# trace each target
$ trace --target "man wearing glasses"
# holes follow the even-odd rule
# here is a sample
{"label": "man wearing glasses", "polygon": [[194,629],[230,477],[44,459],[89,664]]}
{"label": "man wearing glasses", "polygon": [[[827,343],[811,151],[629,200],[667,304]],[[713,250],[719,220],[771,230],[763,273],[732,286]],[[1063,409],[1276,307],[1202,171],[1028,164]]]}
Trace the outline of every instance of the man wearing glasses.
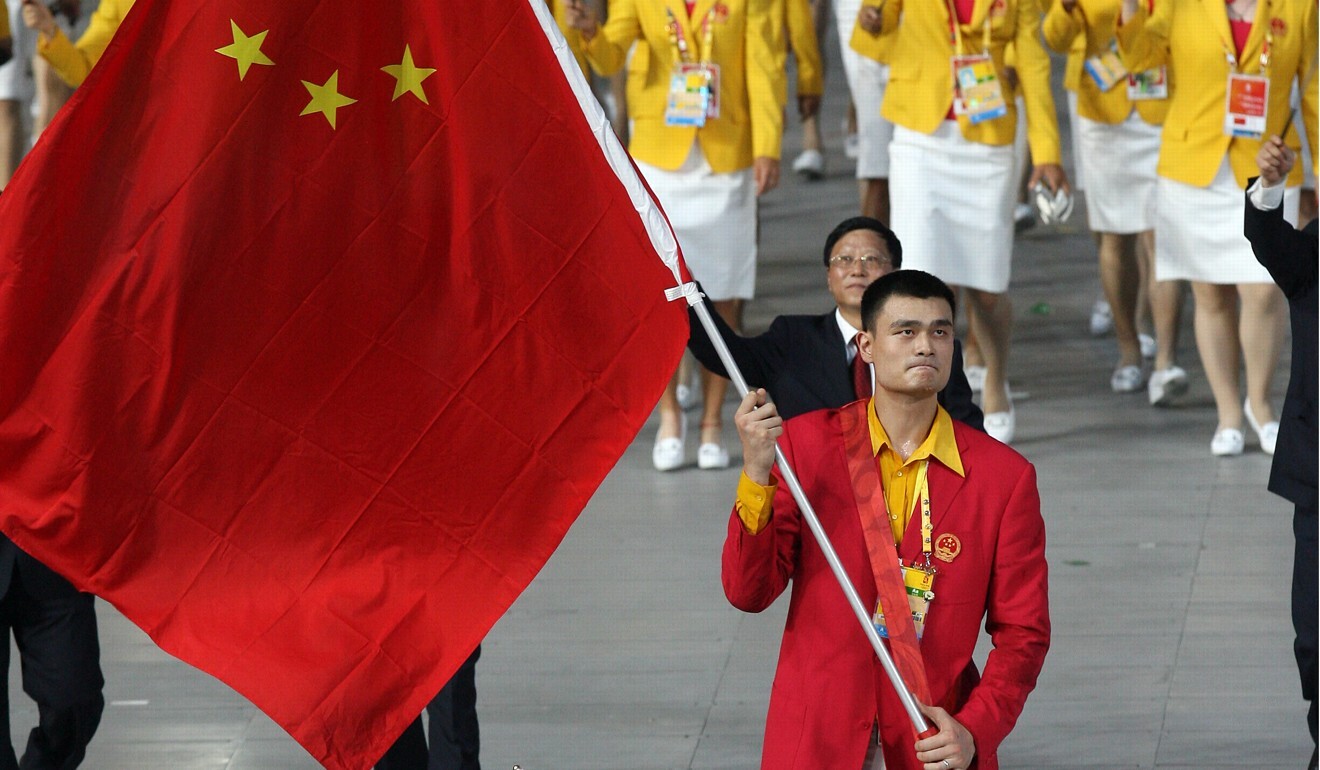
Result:
{"label": "man wearing glasses", "polygon": [[[843,220],[826,238],[823,253],[828,288],[836,303],[835,310],[819,315],[789,315],[776,317],[765,334],[743,338],[722,322],[717,313],[712,315],[739,368],[752,387],[765,387],[783,419],[819,409],[834,408],[871,395],[872,369],[858,358],[856,338],[861,331],[861,298],[867,287],[875,280],[902,267],[902,247],[897,237],[885,224],[873,218],[861,216]],[[953,418],[983,431],[983,412],[972,402],[972,392],[964,373],[960,343],[955,342],[953,365],[947,387],[939,393],[939,402]],[[703,366],[721,376],[728,376],[704,328],[691,308],[689,314],[691,333],[688,347]]]}

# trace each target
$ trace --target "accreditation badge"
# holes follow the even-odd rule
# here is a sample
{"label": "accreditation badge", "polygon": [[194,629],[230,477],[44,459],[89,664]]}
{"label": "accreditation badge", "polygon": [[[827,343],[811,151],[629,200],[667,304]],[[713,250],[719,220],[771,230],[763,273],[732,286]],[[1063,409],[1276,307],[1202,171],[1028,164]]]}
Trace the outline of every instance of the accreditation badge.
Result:
{"label": "accreditation badge", "polygon": [[[933,590],[933,583],[936,572],[934,568],[913,566],[901,568],[910,609],[918,640],[923,637],[925,620],[929,611],[929,606],[935,597]],[[878,600],[873,618],[873,624],[881,638],[888,638],[883,611]]]}
{"label": "accreditation badge", "polygon": [[711,64],[679,63],[671,72],[670,86],[665,117],[666,125],[703,127],[708,119],[719,117],[718,91],[719,66]]}
{"label": "accreditation badge", "polygon": [[1090,57],[1085,60],[1084,69],[1103,93],[1110,90],[1119,82],[1124,80],[1128,75],[1128,71],[1115,51],[1110,49],[1095,56]]}
{"label": "accreditation badge", "polygon": [[1164,65],[1137,73],[1129,74],[1127,80],[1127,95],[1130,101],[1167,99],[1169,91],[1168,86],[1167,69]]}
{"label": "accreditation badge", "polygon": [[951,62],[953,73],[954,92],[953,106],[955,115],[965,115],[973,125],[1007,115],[1007,107],[991,56],[983,54],[953,56]]}
{"label": "accreditation badge", "polygon": [[1224,131],[1228,136],[1260,139],[1264,135],[1266,127],[1269,87],[1269,80],[1265,76],[1230,73],[1228,77],[1225,111]]}

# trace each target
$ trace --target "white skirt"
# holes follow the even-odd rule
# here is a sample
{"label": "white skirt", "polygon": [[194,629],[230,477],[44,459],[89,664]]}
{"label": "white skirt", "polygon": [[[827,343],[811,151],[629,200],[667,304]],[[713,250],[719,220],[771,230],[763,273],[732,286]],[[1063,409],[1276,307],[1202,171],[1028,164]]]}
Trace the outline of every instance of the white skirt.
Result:
{"label": "white skirt", "polygon": [[694,141],[690,152],[682,167],[675,171],[668,171],[634,160],[664,210],[672,226],[689,270],[711,300],[750,299],[754,296],[757,250],[757,214],[754,176],[752,168],[721,174],[712,171],[698,143]]}
{"label": "white skirt", "polygon": [[850,43],[862,0],[836,0],[834,5],[835,17],[846,78],[855,109],[858,138],[857,179],[880,179],[888,177],[890,168],[889,146],[894,130],[893,124],[881,116],[881,108],[888,80],[888,67],[859,54],[851,48]]}
{"label": "white skirt", "polygon": [[991,146],[964,140],[956,122],[946,120],[929,136],[897,125],[891,149],[891,226],[903,245],[904,267],[929,271],[949,284],[995,293],[1006,292],[1010,280],[1016,176],[1014,146]]}
{"label": "white skirt", "polygon": [[[1156,280],[1185,280],[1216,284],[1272,283],[1272,277],[1257,261],[1243,233],[1244,191],[1239,188],[1226,155],[1216,176],[1208,188],[1196,187],[1162,177],[1157,179],[1155,212]],[[1285,188],[1283,207],[1285,219],[1296,225],[1300,187]]]}
{"label": "white skirt", "polygon": [[1134,109],[1124,122],[1117,124],[1104,124],[1079,116],[1072,127],[1079,140],[1081,156],[1079,164],[1089,185],[1086,198],[1088,225],[1093,232],[1127,234],[1140,233],[1152,228],[1157,163],[1160,149],[1160,127],[1147,124]]}
{"label": "white skirt", "polygon": [[1085,172],[1081,160],[1082,154],[1078,132],[1079,117],[1078,110],[1078,99],[1075,91],[1066,91],[1067,101],[1073,163],[1073,173],[1070,180],[1074,193],[1083,191],[1085,187]]}

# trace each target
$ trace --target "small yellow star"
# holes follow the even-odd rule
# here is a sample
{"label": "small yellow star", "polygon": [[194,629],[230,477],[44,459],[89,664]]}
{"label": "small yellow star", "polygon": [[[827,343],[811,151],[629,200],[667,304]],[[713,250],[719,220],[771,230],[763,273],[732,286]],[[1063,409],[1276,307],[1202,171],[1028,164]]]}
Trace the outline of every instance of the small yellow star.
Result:
{"label": "small yellow star", "polygon": [[231,25],[234,42],[221,48],[215,49],[219,54],[236,59],[239,71],[240,80],[244,79],[251,65],[258,64],[270,66],[275,63],[260,50],[268,31],[263,31],[250,37],[245,34],[232,19]]}
{"label": "small yellow star", "polygon": [[338,79],[339,73],[337,69],[323,85],[319,85],[303,80],[302,83],[312,97],[309,103],[299,115],[303,116],[319,112],[325,116],[332,128],[336,128],[336,116],[338,108],[352,104],[358,101],[338,93]]}
{"label": "small yellow star", "polygon": [[433,68],[420,68],[415,66],[409,46],[406,45],[401,64],[389,65],[380,69],[396,79],[396,85],[392,100],[396,100],[406,93],[411,93],[423,102],[429,104],[428,99],[422,87],[422,82],[437,71]]}

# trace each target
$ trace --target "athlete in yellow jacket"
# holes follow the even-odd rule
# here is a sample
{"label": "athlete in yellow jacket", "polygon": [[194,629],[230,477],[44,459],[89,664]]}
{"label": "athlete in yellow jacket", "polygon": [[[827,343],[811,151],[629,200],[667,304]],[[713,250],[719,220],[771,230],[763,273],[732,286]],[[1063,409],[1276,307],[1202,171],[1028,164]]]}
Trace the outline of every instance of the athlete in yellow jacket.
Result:
{"label": "athlete in yellow jacket", "polygon": [[[1176,92],[1165,119],[1158,175],[1200,188],[1212,183],[1226,152],[1239,188],[1245,188],[1248,177],[1258,174],[1255,158],[1262,140],[1226,135],[1224,128],[1225,106],[1233,43],[1224,3],[1207,3],[1202,0],[1154,0],[1153,9],[1146,2],[1127,1],[1117,36],[1121,55],[1129,70],[1142,70],[1167,63]],[[1307,83],[1300,107],[1314,159],[1317,129],[1317,81],[1310,73],[1317,51],[1317,6],[1315,0],[1258,0],[1260,7],[1240,59],[1240,73],[1268,75],[1269,81],[1266,136],[1278,134],[1290,117],[1290,87],[1294,79]],[[1301,165],[1294,167],[1286,183],[1291,187],[1302,183]],[[1301,147],[1295,131],[1284,138],[1294,150]]]}
{"label": "athlete in yellow jacket", "polygon": [[[629,115],[633,122],[630,152],[638,160],[665,170],[676,170],[683,164],[695,139],[714,173],[727,173],[755,165],[756,186],[760,193],[777,183],[785,99],[785,57],[783,0],[698,0],[690,19],[683,0],[611,0],[608,21],[599,29],[590,14],[579,22],[588,59],[596,70],[608,76],[624,66],[630,46],[638,40],[646,47],[646,70],[639,72],[640,88],[629,87]],[[705,60],[719,65],[719,117],[708,120],[703,127],[666,125],[665,115],[672,71],[681,54],[669,31],[672,18],[693,60]]]}
{"label": "athlete in yellow jacket", "polygon": [[[873,18],[877,23],[865,31],[890,38],[887,58],[890,65],[890,79],[882,109],[884,117],[896,124],[924,134],[932,133],[946,117],[953,100],[951,59],[956,54],[989,53],[1001,82],[1008,115],[972,126],[965,116],[958,117],[962,135],[969,141],[998,146],[1012,144],[1016,128],[1016,90],[1020,87],[1025,101],[1029,143],[1034,164],[1033,180],[1040,177],[1044,166],[1050,166],[1051,188],[1062,182],[1057,118],[1049,83],[1050,61],[1039,40],[1040,8],[1035,0],[976,0],[969,24],[957,24],[956,44],[951,38],[951,1],[931,0],[907,3],[901,0],[866,0],[860,19]],[[1017,84],[1005,79],[1005,54],[1010,45],[1016,52]]]}
{"label": "athlete in yellow jacket", "polygon": [[1097,123],[1116,124],[1126,119],[1134,108],[1145,122],[1152,125],[1161,125],[1168,110],[1169,99],[1146,99],[1130,100],[1122,82],[1107,90],[1102,90],[1094,79],[1084,71],[1085,60],[1110,50],[1115,41],[1116,24],[1123,0],[1076,0],[1070,4],[1064,0],[1054,0],[1044,18],[1041,31],[1048,46],[1059,53],[1068,55],[1063,86],[1077,95],[1078,114]]}
{"label": "athlete in yellow jacket", "polygon": [[101,56],[133,4],[133,0],[100,0],[99,6],[90,18],[89,25],[76,44],[70,41],[59,28],[49,10],[41,2],[28,2],[23,5],[24,24],[40,32],[37,52],[48,61],[56,73],[68,84],[75,87],[82,83]]}

